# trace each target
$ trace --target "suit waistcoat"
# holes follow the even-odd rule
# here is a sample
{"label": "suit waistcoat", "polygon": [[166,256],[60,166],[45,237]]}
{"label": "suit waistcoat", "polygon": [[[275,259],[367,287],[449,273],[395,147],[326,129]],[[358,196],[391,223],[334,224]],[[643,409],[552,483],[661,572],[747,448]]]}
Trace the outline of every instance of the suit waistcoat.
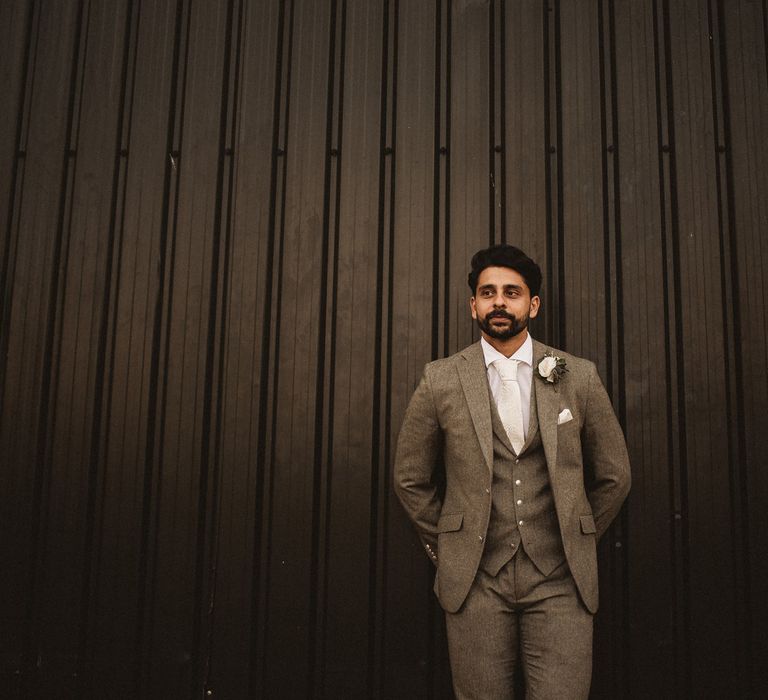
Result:
{"label": "suit waistcoat", "polygon": [[519,455],[515,454],[500,418],[492,396],[491,403],[493,451],[492,508],[485,546],[480,567],[493,577],[522,548],[544,576],[548,575],[565,560],[565,556],[546,461],[536,416],[535,391],[532,390],[531,419],[527,439]]}

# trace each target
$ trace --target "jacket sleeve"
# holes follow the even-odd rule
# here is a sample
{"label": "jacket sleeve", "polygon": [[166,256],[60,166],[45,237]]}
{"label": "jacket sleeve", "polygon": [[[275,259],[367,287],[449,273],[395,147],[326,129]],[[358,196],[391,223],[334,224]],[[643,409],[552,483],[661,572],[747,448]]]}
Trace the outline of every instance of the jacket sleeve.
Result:
{"label": "jacket sleeve", "polygon": [[631,482],[629,459],[624,436],[607,393],[600,379],[594,364],[590,363],[589,387],[581,438],[585,472],[585,485],[587,494],[594,516],[598,539],[604,534],[618,513],[629,491]]}
{"label": "jacket sleeve", "polygon": [[442,505],[435,473],[437,465],[441,463],[442,445],[442,435],[434,403],[427,367],[426,367],[407,408],[397,443],[394,467],[394,488],[409,518],[415,526],[422,542],[433,563],[437,564],[437,525]]}

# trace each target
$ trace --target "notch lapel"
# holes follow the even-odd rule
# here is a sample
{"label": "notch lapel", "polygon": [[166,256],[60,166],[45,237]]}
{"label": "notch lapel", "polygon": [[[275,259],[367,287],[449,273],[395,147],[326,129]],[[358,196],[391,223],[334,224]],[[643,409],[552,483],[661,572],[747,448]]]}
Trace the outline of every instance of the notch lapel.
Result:
{"label": "notch lapel", "polygon": [[496,405],[495,400],[491,398],[489,401],[491,411],[492,425],[493,432],[496,436],[511,453],[515,454],[514,450],[498,413],[498,409]]}
{"label": "notch lapel", "polygon": [[492,426],[490,400],[487,377],[487,370],[481,345],[478,341],[461,352],[462,361],[458,363],[457,369],[462,387],[484,458],[488,466],[489,470],[493,470]]}
{"label": "notch lapel", "polygon": [[[527,436],[525,443],[521,451],[521,454],[525,452],[529,447],[532,441],[539,429],[538,414],[538,406],[536,396],[536,387],[532,385],[530,393],[529,424]],[[535,374],[532,379],[532,383],[536,381]]]}
{"label": "notch lapel", "polygon": [[554,483],[554,472],[557,461],[557,421],[559,402],[559,394],[557,385],[546,382],[538,375],[537,368],[540,361],[549,348],[534,339],[533,344],[533,377],[538,425],[544,450],[551,483]]}

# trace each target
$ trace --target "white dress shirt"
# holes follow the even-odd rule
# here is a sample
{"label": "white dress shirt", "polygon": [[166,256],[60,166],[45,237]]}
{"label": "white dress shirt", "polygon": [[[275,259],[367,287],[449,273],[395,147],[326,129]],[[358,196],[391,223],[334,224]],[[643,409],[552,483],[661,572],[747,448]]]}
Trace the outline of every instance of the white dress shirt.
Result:
{"label": "white dress shirt", "polygon": [[[522,345],[509,359],[518,360],[517,379],[520,390],[524,434],[527,440],[530,418],[530,403],[533,373],[532,340],[529,332]],[[508,359],[494,347],[481,336],[481,346],[483,350],[489,384],[491,392],[496,402],[502,381],[500,375],[492,363],[498,359]]]}

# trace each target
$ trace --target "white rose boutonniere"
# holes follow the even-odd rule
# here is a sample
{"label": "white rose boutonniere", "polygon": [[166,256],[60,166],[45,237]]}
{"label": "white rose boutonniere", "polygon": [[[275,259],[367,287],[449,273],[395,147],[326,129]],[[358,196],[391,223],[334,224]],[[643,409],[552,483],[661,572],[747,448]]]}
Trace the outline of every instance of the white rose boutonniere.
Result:
{"label": "white rose boutonniere", "polygon": [[567,371],[566,363],[564,359],[555,355],[548,351],[537,366],[538,373],[541,378],[552,384],[557,383]]}

